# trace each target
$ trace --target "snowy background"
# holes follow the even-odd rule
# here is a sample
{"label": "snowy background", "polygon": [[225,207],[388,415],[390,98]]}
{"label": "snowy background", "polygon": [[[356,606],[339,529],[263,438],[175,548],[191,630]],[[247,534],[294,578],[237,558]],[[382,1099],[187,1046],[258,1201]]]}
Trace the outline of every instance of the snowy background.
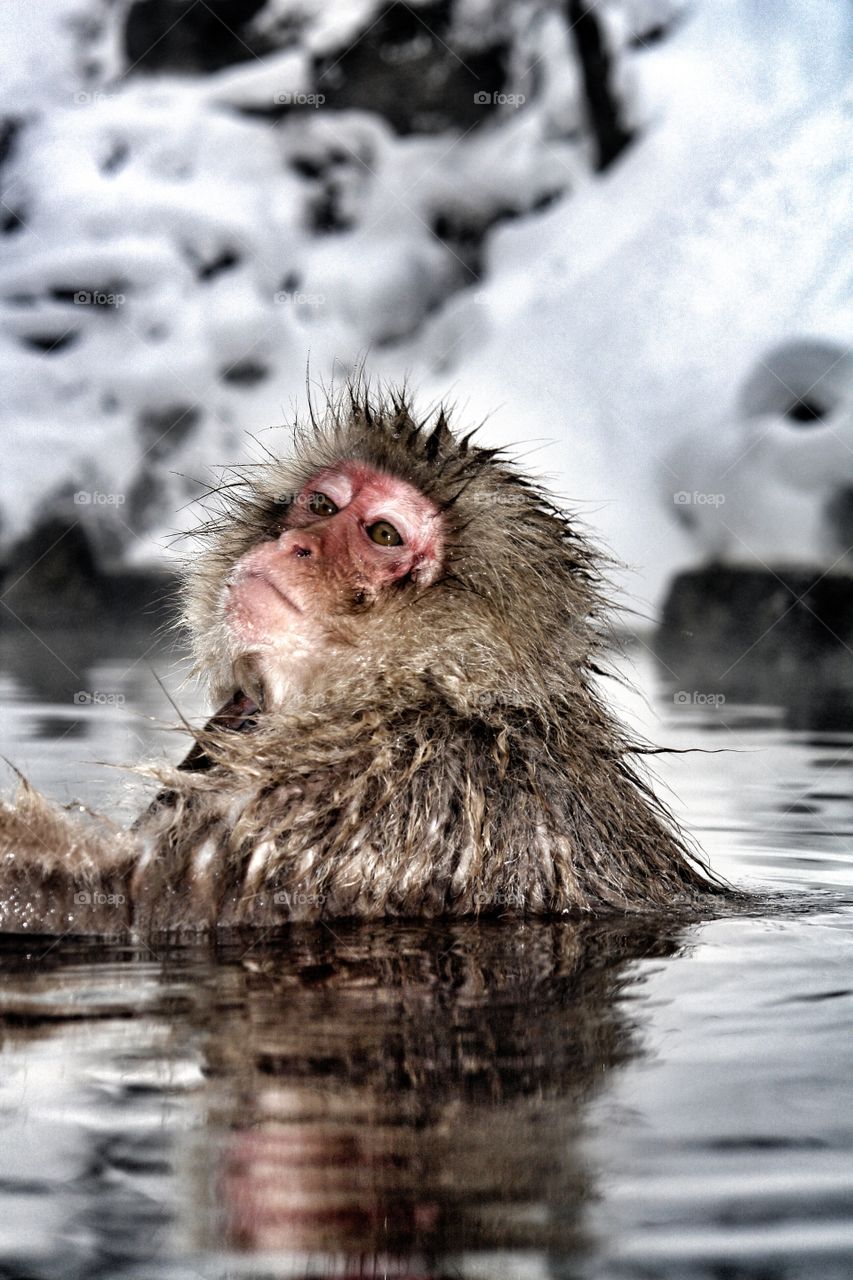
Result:
{"label": "snowy background", "polygon": [[164,562],[171,533],[196,521],[191,502],[213,466],[256,456],[305,405],[306,372],[328,384],[364,360],[373,378],[408,378],[422,406],[450,397],[462,423],[487,419],[481,439],[508,445],[582,515],[627,568],[622,581],[638,608],[655,609],[674,570],[713,559],[844,568],[853,533],[853,87],[850,82],[853,6],[832,0],[608,0],[587,4],[500,0],[3,0],[0,4],[0,439],[0,557],[46,513],[83,524],[104,564]]}

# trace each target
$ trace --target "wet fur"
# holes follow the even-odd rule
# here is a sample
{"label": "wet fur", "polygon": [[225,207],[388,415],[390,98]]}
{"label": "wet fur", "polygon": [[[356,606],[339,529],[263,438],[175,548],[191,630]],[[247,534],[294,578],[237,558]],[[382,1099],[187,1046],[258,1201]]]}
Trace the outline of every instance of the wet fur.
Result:
{"label": "wet fur", "polygon": [[[654,797],[639,768],[639,753],[601,699],[595,684],[607,610],[596,554],[572,521],[500,453],[451,434],[443,413],[419,423],[402,394],[375,398],[359,384],[330,405],[323,420],[295,432],[292,459],[244,467],[218,497],[223,509],[201,531],[203,550],[187,577],[183,605],[199,668],[216,702],[233,694],[237,682],[221,617],[221,586],[235,561],[269,531],[313,474],[346,458],[359,459],[411,482],[436,502],[446,523],[446,565],[442,579],[424,590],[406,581],[377,603],[357,601],[334,622],[348,656],[291,709],[262,713],[253,732],[203,731],[199,738],[210,768],[157,770],[166,797],[141,818],[132,836],[104,829],[85,833],[29,790],[0,813],[0,928],[100,930],[92,915],[69,910],[75,885],[104,877],[129,904],[110,918],[142,930],[271,925],[291,918],[635,911],[684,906],[724,892]],[[59,907],[25,906],[47,876]]]}

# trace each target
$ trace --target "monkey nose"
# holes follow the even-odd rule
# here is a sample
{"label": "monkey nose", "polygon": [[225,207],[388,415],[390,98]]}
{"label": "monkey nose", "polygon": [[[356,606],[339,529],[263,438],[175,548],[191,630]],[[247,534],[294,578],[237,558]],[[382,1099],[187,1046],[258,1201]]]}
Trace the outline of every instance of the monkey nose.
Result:
{"label": "monkey nose", "polygon": [[287,555],[302,559],[316,556],[320,550],[320,545],[316,534],[306,529],[290,529],[284,531],[279,540],[279,549]]}

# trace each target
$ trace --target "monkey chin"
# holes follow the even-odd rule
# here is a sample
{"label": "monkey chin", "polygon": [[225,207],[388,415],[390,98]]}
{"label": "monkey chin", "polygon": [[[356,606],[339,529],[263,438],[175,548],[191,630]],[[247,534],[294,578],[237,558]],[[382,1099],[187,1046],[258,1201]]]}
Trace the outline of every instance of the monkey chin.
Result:
{"label": "monkey chin", "polygon": [[318,697],[323,671],[327,670],[330,656],[328,639],[313,620],[308,619],[297,607],[260,579],[248,578],[229,587],[224,608],[224,621],[234,686],[250,696],[265,711],[306,709]]}
{"label": "monkey chin", "polygon": [[294,662],[291,656],[284,651],[271,648],[260,648],[239,653],[232,662],[234,689],[241,689],[265,712],[296,712],[310,708],[321,700],[322,675],[319,663]]}

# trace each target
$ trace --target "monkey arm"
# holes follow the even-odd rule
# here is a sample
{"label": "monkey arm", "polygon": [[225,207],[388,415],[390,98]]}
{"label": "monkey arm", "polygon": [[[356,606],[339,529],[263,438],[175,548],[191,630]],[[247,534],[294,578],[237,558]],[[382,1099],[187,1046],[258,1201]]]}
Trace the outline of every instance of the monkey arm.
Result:
{"label": "monkey arm", "polygon": [[14,803],[0,803],[0,931],[51,934],[80,933],[116,934],[127,930],[130,919],[129,877],[135,846],[128,834],[77,805],[72,812],[52,804],[22,778]]}

